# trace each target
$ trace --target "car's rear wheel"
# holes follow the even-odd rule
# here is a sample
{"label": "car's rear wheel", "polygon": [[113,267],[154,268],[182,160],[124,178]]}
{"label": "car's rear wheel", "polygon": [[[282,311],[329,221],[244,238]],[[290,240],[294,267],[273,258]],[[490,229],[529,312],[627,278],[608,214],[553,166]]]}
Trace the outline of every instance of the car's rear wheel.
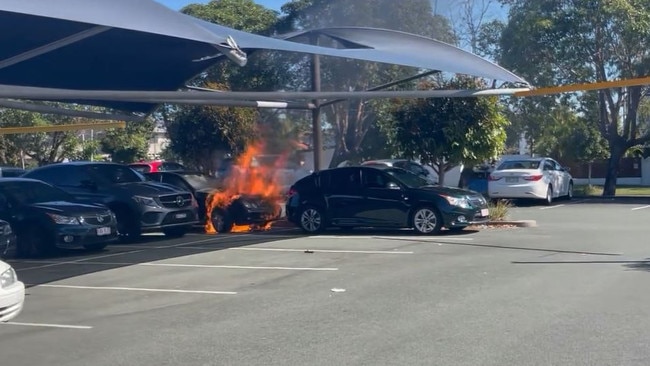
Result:
{"label": "car's rear wheel", "polygon": [[309,234],[316,234],[322,232],[325,228],[325,216],[323,212],[320,208],[312,206],[306,206],[301,212],[299,219],[299,227],[305,232]]}
{"label": "car's rear wheel", "polygon": [[422,207],[415,210],[412,217],[412,226],[415,231],[419,234],[427,235],[438,234],[442,228],[443,224],[442,216],[437,209],[430,207]]}
{"label": "car's rear wheel", "polygon": [[570,182],[568,187],[567,196],[566,196],[568,200],[574,199],[573,198],[573,182]]}
{"label": "car's rear wheel", "polygon": [[210,219],[214,229],[218,233],[227,233],[231,231],[233,226],[232,221],[226,211],[220,208],[216,208],[212,211]]}
{"label": "car's rear wheel", "polygon": [[552,186],[549,185],[547,189],[546,197],[545,198],[544,203],[547,205],[551,205],[553,202],[553,190]]}
{"label": "car's rear wheel", "polygon": [[178,238],[182,237],[186,235],[190,228],[187,226],[178,226],[174,227],[164,228],[163,231],[164,235],[171,238]]}

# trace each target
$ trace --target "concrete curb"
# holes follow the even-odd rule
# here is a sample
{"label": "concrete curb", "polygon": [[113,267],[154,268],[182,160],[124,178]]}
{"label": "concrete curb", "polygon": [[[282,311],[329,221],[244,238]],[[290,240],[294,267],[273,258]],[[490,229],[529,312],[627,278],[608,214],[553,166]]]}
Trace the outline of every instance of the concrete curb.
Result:
{"label": "concrete curb", "polygon": [[484,225],[491,226],[505,226],[526,227],[536,227],[538,226],[536,220],[518,220],[510,221],[504,220],[506,221],[490,221],[484,224]]}

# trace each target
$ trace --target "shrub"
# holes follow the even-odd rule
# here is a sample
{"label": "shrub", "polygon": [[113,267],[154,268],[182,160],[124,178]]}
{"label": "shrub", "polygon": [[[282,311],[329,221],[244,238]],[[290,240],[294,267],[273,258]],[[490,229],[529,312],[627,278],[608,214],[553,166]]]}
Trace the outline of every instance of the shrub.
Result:
{"label": "shrub", "polygon": [[579,196],[591,196],[600,195],[602,192],[602,187],[598,187],[593,185],[579,185],[574,187],[574,195]]}
{"label": "shrub", "polygon": [[502,221],[506,219],[508,214],[509,208],[512,208],[512,203],[508,200],[490,200],[488,204],[489,210],[489,214],[490,220],[495,221]]}

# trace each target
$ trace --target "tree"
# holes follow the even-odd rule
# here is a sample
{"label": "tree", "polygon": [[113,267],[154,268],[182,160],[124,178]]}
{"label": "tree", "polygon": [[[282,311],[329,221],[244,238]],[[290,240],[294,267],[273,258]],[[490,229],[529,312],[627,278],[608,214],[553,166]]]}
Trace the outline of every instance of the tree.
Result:
{"label": "tree", "polygon": [[138,160],[147,158],[149,143],[155,123],[151,117],[142,122],[127,122],[125,128],[121,129],[108,129],[100,142],[100,147],[106,153],[111,155],[111,160],[115,162],[124,163],[131,163]]}
{"label": "tree", "polygon": [[167,131],[170,141],[169,149],[182,158],[185,164],[207,173],[215,172],[215,162],[222,158],[227,153],[240,153],[251,142],[256,138],[257,130],[258,110],[250,108],[209,106],[193,106],[180,109],[173,118],[166,122]]}
{"label": "tree", "polygon": [[[444,184],[445,172],[462,163],[475,163],[496,157],[503,150],[505,139],[505,127],[509,124],[503,113],[503,108],[496,97],[479,98],[441,98],[395,101],[391,120],[382,126],[389,133],[391,145],[395,146],[396,152],[407,158],[418,159],[424,164],[430,165],[438,175],[440,184]],[[478,82],[465,78],[458,78],[446,83],[445,87],[464,89],[481,87]],[[427,89],[433,85],[424,85]]]}
{"label": "tree", "polygon": [[[399,1],[387,0],[348,1],[342,0],[294,0],[284,5],[281,10],[285,15],[281,20],[278,29],[285,32],[301,29],[312,29],[337,26],[365,26],[391,29],[413,33],[452,43],[456,43],[448,19],[433,14],[430,1],[426,0]],[[377,130],[372,130],[371,126],[376,123],[380,113],[377,109],[387,101],[346,100],[323,108],[325,122],[333,126],[335,133],[336,148],[330,166],[336,166],[341,162],[347,160],[358,160],[363,156],[368,156],[367,146],[382,146],[382,143],[366,144],[366,137],[371,130],[378,139],[382,137]],[[321,70],[322,90],[363,90],[414,75],[419,71],[412,68],[395,66],[336,58],[321,57]],[[306,57],[301,64],[296,65],[295,79],[291,89],[302,89],[312,86],[304,81],[310,80],[310,66],[311,58]],[[320,44],[324,46],[340,46],[337,42],[330,39],[320,39]],[[407,84],[412,88],[415,83]],[[374,149],[376,153],[381,150]]]}
{"label": "tree", "polygon": [[[3,137],[4,151],[3,162],[13,165],[17,165],[20,160],[22,154],[36,161],[39,166],[63,161],[64,159],[73,155],[78,146],[78,140],[74,132],[53,132],[49,133],[36,133],[7,135]],[[5,127],[25,127],[67,124],[72,124],[75,118],[48,114],[42,114],[31,112],[10,109],[0,110],[0,126]]]}
{"label": "tree", "polygon": [[[501,64],[528,79],[535,86],[545,86],[572,83],[595,82],[638,77],[650,74],[650,0],[612,0],[608,1],[570,0],[559,2],[555,0],[502,0],[510,9],[507,24],[501,38]],[[596,99],[596,111],[598,115],[598,127],[602,137],[608,141],[609,159],[603,195],[615,195],[620,160],[630,148],[650,141],[650,133],[640,131],[638,121],[639,103],[648,92],[648,87],[633,86],[625,88],[615,88],[579,94],[575,97],[582,105],[592,106],[586,101]]]}
{"label": "tree", "polygon": [[542,127],[542,132],[537,144],[537,151],[540,155],[552,157],[563,162],[592,162],[598,159],[602,159],[607,157],[607,149],[606,142],[598,132],[596,121],[583,117],[579,116],[569,107],[565,105],[561,105],[552,111],[547,117],[546,122]]}

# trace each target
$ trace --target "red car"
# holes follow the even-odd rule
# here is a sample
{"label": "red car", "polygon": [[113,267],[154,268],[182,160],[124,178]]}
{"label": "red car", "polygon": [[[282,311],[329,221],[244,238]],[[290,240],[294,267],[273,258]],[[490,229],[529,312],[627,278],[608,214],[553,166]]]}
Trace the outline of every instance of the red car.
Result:
{"label": "red car", "polygon": [[150,161],[148,162],[142,161],[130,164],[128,166],[137,171],[141,173],[146,173],[166,171],[183,171],[187,169],[181,164],[175,162],[157,161]]}

